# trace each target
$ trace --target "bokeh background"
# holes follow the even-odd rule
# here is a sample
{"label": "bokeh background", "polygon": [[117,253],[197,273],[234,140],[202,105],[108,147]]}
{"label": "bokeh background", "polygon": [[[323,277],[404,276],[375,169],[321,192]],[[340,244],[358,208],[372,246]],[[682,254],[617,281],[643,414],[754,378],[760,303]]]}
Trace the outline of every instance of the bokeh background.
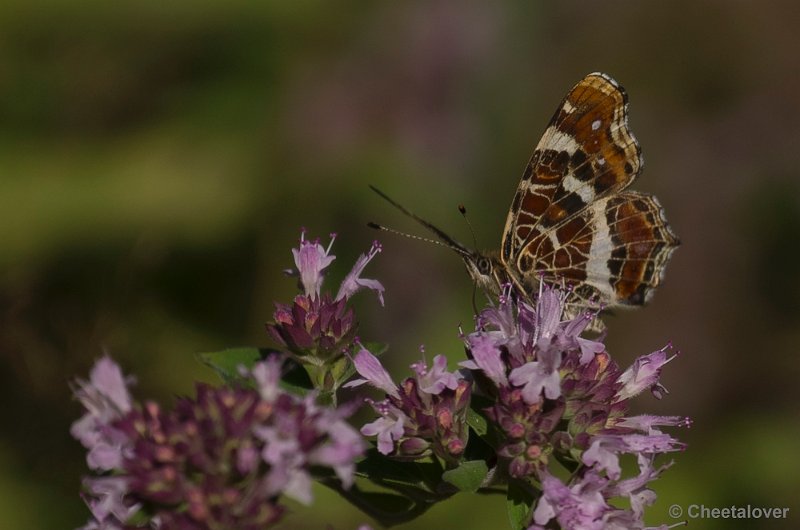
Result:
{"label": "bokeh background", "polygon": [[[656,193],[683,242],[651,307],[609,319],[608,349],[623,364],[672,340],[681,353],[662,378],[672,393],[660,402],[647,395],[638,400],[641,411],[692,416],[693,428],[679,434],[690,446],[657,484],[659,502],[648,512],[651,524],[670,523],[669,504],[789,506],[789,521],[691,521],[692,528],[797,528],[800,523],[800,140],[800,75],[796,2],[454,2],[273,1],[269,2],[12,2],[0,6],[0,482],[0,519],[4,528],[75,528],[88,517],[78,493],[85,455],[67,431],[81,409],[70,397],[67,383],[107,350],[139,379],[135,395],[169,401],[175,393],[190,393],[195,380],[215,380],[193,355],[234,345],[269,345],[264,329],[274,302],[292,298],[295,284],[283,276],[302,225],[320,237],[337,231],[334,283],[377,235],[364,225],[370,219],[418,233],[417,228],[367,189],[375,184],[465,242],[472,240],[456,206],[466,204],[480,247],[496,248],[518,176],[564,92],[589,71],[606,71],[627,88],[631,103],[631,125],[643,148],[647,166],[635,189]],[[367,269],[387,286],[385,309],[368,293],[357,299],[362,337],[391,343],[389,361],[395,374],[403,374],[423,342],[429,354],[446,353],[454,364],[462,356],[456,325],[471,322],[472,287],[458,260],[444,249],[382,234],[385,251]],[[461,494],[404,528],[502,528],[507,524],[503,499]],[[350,529],[366,519],[342,500],[320,488],[315,510],[296,509],[282,527]]]}

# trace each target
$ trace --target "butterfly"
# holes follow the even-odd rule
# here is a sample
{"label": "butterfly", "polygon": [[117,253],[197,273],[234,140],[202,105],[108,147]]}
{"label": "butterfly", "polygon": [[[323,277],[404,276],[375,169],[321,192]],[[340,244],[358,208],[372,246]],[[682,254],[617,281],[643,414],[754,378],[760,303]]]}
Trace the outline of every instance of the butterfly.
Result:
{"label": "butterfly", "polygon": [[[591,73],[576,84],[561,102],[536,147],[521,178],[508,213],[499,251],[486,253],[469,249],[429,222],[415,215],[373,187],[385,199],[435,234],[440,243],[451,248],[461,256],[473,281],[486,292],[500,294],[505,285],[512,285],[516,293],[529,298],[534,296],[542,282],[569,285],[565,307],[573,314],[588,307],[638,306],[647,303],[663,280],[666,265],[679,242],[666,220],[663,208],[653,195],[627,189],[641,173],[643,162],[640,146],[628,127],[626,91],[614,80],[604,73]],[[374,228],[393,231],[372,222]]]}

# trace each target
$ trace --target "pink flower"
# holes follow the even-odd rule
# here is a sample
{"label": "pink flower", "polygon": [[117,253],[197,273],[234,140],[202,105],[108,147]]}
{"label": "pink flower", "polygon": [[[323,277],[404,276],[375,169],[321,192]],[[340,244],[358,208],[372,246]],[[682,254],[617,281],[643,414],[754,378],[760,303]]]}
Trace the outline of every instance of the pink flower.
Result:
{"label": "pink flower", "polygon": [[529,362],[512,370],[509,377],[509,381],[513,385],[522,387],[522,395],[526,402],[530,404],[540,403],[542,394],[549,399],[557,399],[561,394],[559,371],[561,362],[562,352],[554,348],[549,348],[544,350],[540,350],[538,356],[539,360]]}
{"label": "pink flower", "polygon": [[396,442],[402,438],[405,432],[404,425],[408,419],[405,414],[396,407],[392,406],[388,401],[374,402],[369,400],[369,402],[380,415],[380,417],[371,423],[364,425],[361,429],[361,433],[366,436],[377,436],[378,444],[378,451],[382,454],[387,455],[392,453]]}
{"label": "pink flower", "polygon": [[96,362],[90,373],[89,381],[77,379],[74,393],[86,409],[84,416],[72,424],[71,431],[72,436],[80,441],[89,451],[87,455],[87,463],[91,469],[102,470],[109,470],[119,467],[128,449],[129,438],[112,426],[113,422],[127,414],[132,409],[132,401],[127,387],[134,381],[129,377],[124,377],[120,368],[110,357],[104,356]]}
{"label": "pink flower", "polygon": [[501,352],[496,342],[487,334],[478,332],[468,335],[467,340],[473,359],[460,363],[460,366],[473,370],[482,370],[497,386],[504,386],[508,385],[508,380],[506,374],[507,367],[501,358]]}
{"label": "pink flower", "polygon": [[619,377],[618,381],[622,386],[617,393],[616,399],[619,401],[625,400],[637,395],[644,390],[648,388],[654,389],[654,393],[660,392],[661,388],[658,381],[663,366],[676,357],[676,355],[667,358],[667,350],[671,348],[671,344],[650,354],[640,357],[634,361],[633,365],[629,368]]}
{"label": "pink flower", "polygon": [[366,349],[362,347],[353,360],[356,371],[363,377],[344,384],[345,387],[355,387],[363,384],[368,383],[382,390],[393,397],[399,398],[399,394],[397,386],[393,381],[391,377],[377,358]]}
{"label": "pink flower", "polygon": [[305,239],[305,228],[301,232],[300,246],[296,249],[292,249],[296,268],[300,275],[301,282],[304,288],[306,295],[315,298],[319,296],[321,287],[323,280],[323,271],[335,260],[335,256],[330,254],[331,248],[335,239],[335,234],[331,234],[331,240],[326,250],[318,241],[310,242]]}
{"label": "pink flower", "polygon": [[348,299],[359,290],[363,287],[373,290],[377,293],[381,305],[384,305],[383,293],[385,289],[379,281],[374,279],[366,279],[360,277],[365,267],[377,254],[381,252],[382,248],[379,242],[375,241],[367,254],[363,254],[359,257],[350,273],[346,276],[341,285],[336,298],[337,300]]}

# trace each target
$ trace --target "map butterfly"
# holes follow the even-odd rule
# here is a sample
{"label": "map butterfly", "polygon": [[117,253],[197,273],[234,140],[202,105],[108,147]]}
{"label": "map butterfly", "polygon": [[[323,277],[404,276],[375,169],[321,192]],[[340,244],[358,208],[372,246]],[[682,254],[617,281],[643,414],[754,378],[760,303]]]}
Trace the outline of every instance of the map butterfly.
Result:
{"label": "map butterfly", "polygon": [[[503,285],[512,284],[517,292],[529,297],[537,291],[540,283],[565,283],[571,286],[566,303],[571,314],[600,303],[604,307],[643,305],[663,280],[666,263],[680,242],[667,223],[663,209],[655,197],[645,193],[627,190],[641,172],[643,164],[640,147],[627,125],[627,96],[623,88],[605,73],[591,73],[575,85],[562,101],[535,149],[516,191],[507,218],[499,252],[483,253],[467,248],[430,223],[412,213],[375,188],[381,196],[434,233],[441,243],[460,253],[473,280],[486,291],[499,295]],[[393,231],[372,222],[374,228]]]}

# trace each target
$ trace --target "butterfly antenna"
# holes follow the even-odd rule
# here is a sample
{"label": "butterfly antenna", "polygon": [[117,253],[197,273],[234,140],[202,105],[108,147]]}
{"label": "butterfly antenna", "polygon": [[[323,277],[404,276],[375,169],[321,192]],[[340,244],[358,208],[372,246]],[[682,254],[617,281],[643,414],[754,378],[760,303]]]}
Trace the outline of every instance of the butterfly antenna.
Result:
{"label": "butterfly antenna", "polygon": [[475,232],[471,223],[468,217],[466,208],[463,204],[459,204],[458,209],[461,214],[465,220],[469,228],[473,241],[473,245],[476,250],[478,246],[477,244],[477,240]]}
{"label": "butterfly antenna", "polygon": [[413,239],[424,241],[432,243],[449,248],[462,255],[471,256],[471,252],[440,229],[428,221],[424,220],[395,201],[374,186],[370,185],[370,189],[403,213],[423,226],[432,233],[437,236],[438,240],[430,239],[398,231],[373,222],[369,222],[368,226],[374,229],[385,231]]}
{"label": "butterfly antenna", "polygon": [[[470,221],[468,217],[466,208],[463,204],[459,204],[458,209],[461,214],[467,223],[473,240],[473,249],[478,247],[476,234]],[[477,283],[473,281],[472,304],[475,316],[476,314],[477,316],[480,312],[477,307],[477,293],[478,287]]]}
{"label": "butterfly antenna", "polygon": [[461,248],[451,246],[441,241],[400,231],[374,222],[368,222],[367,226],[373,229],[390,233],[411,239],[433,244],[454,250],[457,252],[461,253]]}

